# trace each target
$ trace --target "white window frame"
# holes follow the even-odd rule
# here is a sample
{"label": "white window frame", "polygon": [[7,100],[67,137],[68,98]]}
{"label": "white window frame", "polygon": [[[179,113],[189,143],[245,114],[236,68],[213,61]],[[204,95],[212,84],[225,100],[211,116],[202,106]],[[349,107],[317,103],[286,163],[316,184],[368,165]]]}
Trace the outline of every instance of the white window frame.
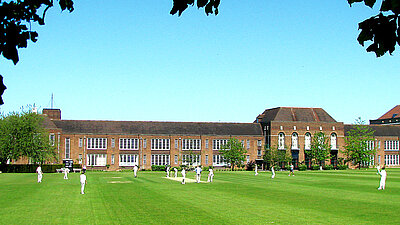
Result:
{"label": "white window frame", "polygon": [[107,154],[87,154],[87,166],[106,166],[107,164]]}
{"label": "white window frame", "polygon": [[223,156],[221,155],[215,154],[217,155],[213,155],[213,166],[226,166],[228,165],[225,161]]}
{"label": "white window frame", "polygon": [[299,149],[298,139],[298,135],[295,131],[292,135],[292,149],[297,150]]}
{"label": "white window frame", "polygon": [[138,154],[120,154],[119,157],[119,166],[133,166],[138,165]]}
{"label": "white window frame", "polygon": [[55,134],[54,133],[50,133],[49,136],[49,141],[51,146],[54,146],[55,144]]}
{"label": "white window frame", "polygon": [[228,143],[228,139],[213,139],[213,150],[220,150],[221,148],[221,146],[226,145]]}
{"label": "white window frame", "polygon": [[120,138],[119,141],[119,149],[122,150],[138,150],[139,148],[139,139],[137,138]]}
{"label": "white window frame", "polygon": [[65,138],[65,159],[70,159],[71,153],[71,149],[70,138]]}
{"label": "white window frame", "polygon": [[250,140],[246,140],[246,148],[249,149],[250,149]]}
{"label": "white window frame", "polygon": [[107,149],[107,138],[87,138],[87,149],[98,149],[103,150]]}
{"label": "white window frame", "polygon": [[278,135],[278,149],[280,150],[285,149],[285,134],[282,132],[281,131]]}
{"label": "white window frame", "polygon": [[188,155],[184,154],[183,156],[182,154],[182,165],[186,165],[190,164],[186,161],[189,161],[192,157],[194,158],[193,163],[192,165],[195,166],[201,165],[201,156],[200,154],[192,155]]}
{"label": "white window frame", "polygon": [[170,150],[170,139],[151,139],[151,150]]}
{"label": "white window frame", "polygon": [[310,150],[311,148],[311,140],[312,138],[310,133],[308,131],[305,135],[305,145],[304,149],[306,150]]}
{"label": "white window frame", "polygon": [[207,138],[205,141],[205,148],[208,149],[209,147],[209,140]]}
{"label": "white window frame", "polygon": [[182,139],[182,150],[201,150],[201,139]]}
{"label": "white window frame", "polygon": [[387,151],[399,151],[399,141],[397,140],[387,140],[385,141],[384,142],[384,150]]}
{"label": "white window frame", "polygon": [[79,138],[79,147],[83,147],[83,138]]}
{"label": "white window frame", "polygon": [[332,133],[331,136],[331,141],[330,139],[331,143],[331,149],[336,150],[337,150],[337,135],[336,133]]}
{"label": "white window frame", "polygon": [[151,157],[151,165],[170,165],[170,155],[168,154],[152,154]]}

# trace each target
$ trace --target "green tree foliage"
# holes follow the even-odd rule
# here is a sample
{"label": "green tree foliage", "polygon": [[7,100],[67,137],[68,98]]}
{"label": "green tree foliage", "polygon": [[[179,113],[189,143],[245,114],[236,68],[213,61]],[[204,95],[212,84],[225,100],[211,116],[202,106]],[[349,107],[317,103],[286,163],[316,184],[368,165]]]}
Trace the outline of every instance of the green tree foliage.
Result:
{"label": "green tree foliage", "polygon": [[47,160],[54,159],[55,157],[55,150],[49,141],[49,134],[43,127],[43,117],[35,113],[27,112],[17,113],[13,112],[5,116],[2,114],[0,121],[0,160],[1,166],[4,166],[8,160],[17,160],[24,156],[30,158],[33,162],[41,164]]}
{"label": "green tree foliage", "polygon": [[245,153],[247,153],[243,145],[239,140],[235,138],[232,138],[228,140],[228,142],[224,145],[222,145],[220,150],[219,151],[222,155],[223,156],[225,161],[230,164],[232,171],[234,170],[235,165],[240,166],[245,159]]}
{"label": "green tree foliage", "polygon": [[292,161],[292,157],[291,153],[285,150],[280,150],[276,147],[278,146],[274,146],[270,148],[265,148],[263,159],[266,162],[270,164],[270,166],[275,166],[279,165],[284,166],[282,165],[287,165]]}
{"label": "green tree foliage", "polygon": [[[359,29],[361,31],[357,39],[359,43],[363,46],[366,41],[372,41],[372,44],[369,45],[366,50],[368,52],[374,52],[378,58],[386,53],[392,54],[395,49],[396,44],[400,46],[400,19],[399,15],[400,11],[400,0],[381,0],[380,13],[365,20],[359,23]],[[364,2],[365,5],[371,8],[373,8],[376,3],[376,0],[347,0],[350,6],[354,3],[360,2]]]}
{"label": "green tree foliage", "polygon": [[306,153],[310,156],[314,164],[318,164],[322,166],[325,160],[330,158],[330,156],[331,146],[329,142],[329,138],[322,132],[316,132],[313,136],[311,142],[311,146],[310,150]]}
{"label": "green tree foliage", "polygon": [[369,146],[369,142],[374,140],[374,131],[364,124],[366,123],[360,118],[358,118],[355,123],[352,129],[347,132],[345,139],[345,147],[343,151],[342,151],[347,157],[346,161],[353,161],[360,169],[361,163],[366,162],[371,162],[373,157],[376,153],[376,149]]}
{"label": "green tree foliage", "polygon": [[[198,8],[202,8],[204,7],[205,12],[207,15],[212,14],[218,15],[218,9],[220,2],[220,0],[196,0],[196,4]],[[195,2],[195,0],[173,0],[173,7],[170,12],[170,14],[175,15],[177,12],[179,16],[183,13],[184,9],[185,10],[190,6],[194,6]]]}

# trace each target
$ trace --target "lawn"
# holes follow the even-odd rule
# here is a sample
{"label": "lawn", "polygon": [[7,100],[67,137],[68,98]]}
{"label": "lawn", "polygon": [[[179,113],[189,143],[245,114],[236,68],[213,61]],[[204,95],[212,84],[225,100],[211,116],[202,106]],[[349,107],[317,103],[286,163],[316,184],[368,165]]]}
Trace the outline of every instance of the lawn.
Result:
{"label": "lawn", "polygon": [[[295,172],[295,176],[288,177],[287,172],[277,172],[276,179],[271,179],[271,172],[262,172],[256,177],[253,172],[215,172],[214,183],[190,183],[183,185],[176,181],[165,179],[163,172],[139,172],[138,178],[134,178],[132,172],[87,172],[88,182],[85,195],[80,194],[79,174],[69,174],[69,180],[64,180],[62,174],[45,174],[41,184],[36,183],[36,174],[0,174],[0,224],[400,224],[400,169],[387,169],[388,177],[385,191],[378,191],[379,177],[374,169],[369,170],[327,171],[313,171]],[[202,177],[202,182],[207,180],[207,172]],[[187,177],[194,178],[194,173],[190,172]]]}

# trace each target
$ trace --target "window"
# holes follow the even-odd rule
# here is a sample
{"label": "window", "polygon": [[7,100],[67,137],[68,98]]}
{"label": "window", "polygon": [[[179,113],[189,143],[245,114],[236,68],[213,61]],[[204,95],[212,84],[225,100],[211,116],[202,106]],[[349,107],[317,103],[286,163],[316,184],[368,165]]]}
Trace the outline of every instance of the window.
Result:
{"label": "window", "polygon": [[179,143],[178,139],[175,139],[175,149],[178,149],[179,147]]}
{"label": "window", "polygon": [[311,148],[311,135],[310,133],[306,133],[305,136],[305,150],[310,150]]}
{"label": "window", "polygon": [[285,147],[285,137],[284,133],[279,133],[278,138],[278,149],[284,149]]}
{"label": "window", "polygon": [[151,157],[151,165],[170,165],[170,155],[164,154],[152,154]]}
{"label": "window", "polygon": [[79,138],[79,147],[83,147],[83,139],[81,138]]}
{"label": "window", "polygon": [[201,140],[199,139],[183,139],[182,142],[182,150],[201,150]]}
{"label": "window", "polygon": [[139,146],[139,139],[137,138],[129,139],[131,138],[120,138],[119,141],[119,149],[122,150],[138,150]]}
{"label": "window", "polygon": [[384,141],[384,150],[387,151],[399,151],[399,141]]}
{"label": "window", "polygon": [[262,146],[262,141],[261,140],[257,140],[257,146],[260,147]]}
{"label": "window", "polygon": [[187,165],[192,164],[190,165],[196,166],[201,164],[201,155],[182,155],[182,165]]}
{"label": "window", "polygon": [[209,147],[209,140],[207,138],[205,141],[205,148],[208,149]]}
{"label": "window", "polygon": [[213,166],[225,166],[228,164],[225,161],[223,156],[221,155],[213,155]]}
{"label": "window", "polygon": [[145,166],[147,162],[147,158],[146,155],[143,155],[143,163]]}
{"label": "window", "polygon": [[88,154],[87,157],[87,165],[90,166],[106,166],[107,156],[106,154]]}
{"label": "window", "polygon": [[178,155],[175,155],[174,158],[174,163],[177,164],[178,164]]}
{"label": "window", "polygon": [[262,151],[261,150],[257,150],[257,156],[261,156],[262,155]]}
{"label": "window", "polygon": [[143,142],[143,148],[147,148],[147,139],[144,139]]}
{"label": "window", "polygon": [[306,127],[307,131],[310,130],[310,127],[308,126]]}
{"label": "window", "polygon": [[113,153],[111,156],[111,164],[114,165],[115,163],[115,156]]}
{"label": "window", "polygon": [[79,154],[78,161],[79,164],[82,164],[83,159],[82,161],[83,157],[82,159],[82,154]]}
{"label": "window", "polygon": [[138,155],[136,154],[120,154],[119,157],[119,166],[133,166],[138,165]]}
{"label": "window", "polygon": [[374,145],[376,143],[373,141],[367,141],[367,149],[370,150],[374,149]]}
{"label": "window", "polygon": [[293,133],[292,136],[292,149],[299,149],[298,142],[298,135],[297,133]]}
{"label": "window", "polygon": [[298,128],[295,126],[293,126],[293,130],[296,130]]}
{"label": "window", "polygon": [[385,155],[384,157],[385,163],[386,165],[391,166],[398,166],[399,164],[399,155]]}
{"label": "window", "polygon": [[87,141],[87,149],[107,149],[107,138],[88,138]]}
{"label": "window", "polygon": [[331,149],[332,149],[336,150],[337,148],[337,135],[334,133],[332,133],[331,136]]}
{"label": "window", "polygon": [[207,155],[205,155],[205,164],[208,165],[209,161],[209,156]]}
{"label": "window", "polygon": [[70,138],[65,138],[65,157],[66,159],[70,159]]}
{"label": "window", "polygon": [[51,146],[54,146],[55,144],[55,134],[50,134],[49,137],[49,142]]}
{"label": "window", "polygon": [[221,146],[226,145],[228,141],[227,139],[214,139],[213,142],[213,150],[220,150],[221,148]]}
{"label": "window", "polygon": [[249,163],[250,161],[250,156],[248,154],[246,157],[246,162]]}
{"label": "window", "polygon": [[151,139],[151,149],[154,150],[169,150],[170,148],[170,139]]}
{"label": "window", "polygon": [[250,149],[250,140],[248,140],[247,139],[246,144],[247,149]]}
{"label": "window", "polygon": [[113,137],[111,140],[111,147],[114,148],[115,146],[115,139]]}

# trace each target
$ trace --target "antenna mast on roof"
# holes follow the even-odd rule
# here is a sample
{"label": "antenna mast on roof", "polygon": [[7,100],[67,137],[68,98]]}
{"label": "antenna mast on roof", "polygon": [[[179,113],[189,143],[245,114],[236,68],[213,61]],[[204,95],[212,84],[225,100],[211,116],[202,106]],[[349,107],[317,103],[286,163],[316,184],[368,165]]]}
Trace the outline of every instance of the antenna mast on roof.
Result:
{"label": "antenna mast on roof", "polygon": [[51,95],[51,109],[53,109],[53,104],[54,100],[53,93]]}

